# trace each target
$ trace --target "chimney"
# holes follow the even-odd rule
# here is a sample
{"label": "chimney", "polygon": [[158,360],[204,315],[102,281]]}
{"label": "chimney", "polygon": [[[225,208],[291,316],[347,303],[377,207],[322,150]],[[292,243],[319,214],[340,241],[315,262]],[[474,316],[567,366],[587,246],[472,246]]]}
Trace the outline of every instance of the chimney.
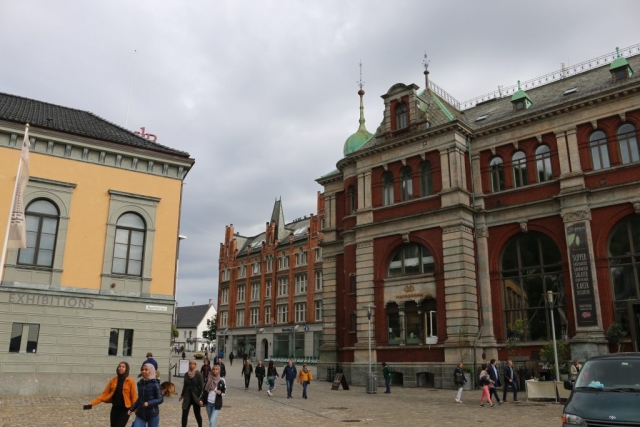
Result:
{"label": "chimney", "polygon": [[212,306],[213,304],[213,299],[209,299],[209,306]]}

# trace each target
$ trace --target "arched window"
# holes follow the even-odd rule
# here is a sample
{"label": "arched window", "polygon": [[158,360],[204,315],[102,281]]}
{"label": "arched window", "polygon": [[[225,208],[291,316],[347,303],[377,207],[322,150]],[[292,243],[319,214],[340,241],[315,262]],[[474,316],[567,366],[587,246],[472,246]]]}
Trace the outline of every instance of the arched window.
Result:
{"label": "arched window", "polygon": [[620,153],[622,163],[625,164],[639,161],[640,157],[638,147],[636,128],[631,123],[625,123],[619,127],[617,134]]}
{"label": "arched window", "polygon": [[501,263],[501,274],[504,294],[503,303],[508,337],[514,336],[513,326],[518,319],[524,323],[524,341],[550,340],[552,336],[550,315],[545,302],[548,290],[552,291],[556,296],[554,310],[555,332],[557,337],[564,337],[567,332],[567,321],[564,297],[564,291],[560,251],[554,242],[546,235],[533,232],[519,234],[510,240],[504,248]]}
{"label": "arched window", "polygon": [[411,167],[406,166],[401,169],[401,191],[402,189],[401,195],[402,201],[411,200],[413,196],[412,173]]}
{"label": "arched window", "polygon": [[537,176],[538,182],[543,182],[548,181],[552,179],[552,172],[550,151],[548,146],[544,145],[540,145],[535,152],[536,160]]}
{"label": "arched window", "polygon": [[435,269],[434,259],[427,248],[418,244],[405,244],[399,248],[392,258],[388,268],[388,276],[392,277],[415,274],[433,273]]}
{"label": "arched window", "polygon": [[354,186],[349,186],[348,189],[348,213],[350,214],[354,214],[356,210],[356,195],[355,191]]}
{"label": "arched window", "polygon": [[141,276],[144,250],[146,225],[144,221],[139,215],[129,212],[120,216],[116,224],[116,231],[112,269],[112,273],[136,276]]}
{"label": "arched window", "polygon": [[504,167],[502,159],[499,157],[494,157],[490,163],[490,172],[492,192],[496,192],[503,191],[505,187],[504,180]]}
{"label": "arched window", "polygon": [[401,102],[397,104],[396,109],[396,121],[397,129],[402,129],[408,126],[407,119],[407,108],[405,103]]}
{"label": "arched window", "polygon": [[18,260],[18,264],[27,265],[33,265],[45,267],[52,267],[58,228],[59,216],[58,208],[51,202],[43,199],[38,199],[29,204],[25,212],[26,222],[26,227],[27,247],[19,250]]}
{"label": "arched window", "polygon": [[627,307],[627,300],[640,299],[640,216],[633,216],[622,221],[614,230],[610,238],[608,249],[609,262],[616,321],[623,325],[624,330],[629,331],[630,324]]}
{"label": "arched window", "polygon": [[382,179],[383,201],[383,205],[387,206],[393,204],[394,200],[394,190],[393,175],[391,171],[388,171],[383,174]]}
{"label": "arched window", "polygon": [[589,140],[589,144],[593,168],[593,170],[598,170],[610,167],[609,153],[608,152],[606,135],[603,131],[597,130],[590,135]]}
{"label": "arched window", "polygon": [[428,196],[433,194],[433,188],[432,169],[430,161],[425,161],[420,164],[420,189],[422,197]]}
{"label": "arched window", "polygon": [[526,154],[522,151],[518,151],[513,154],[512,159],[512,167],[513,171],[514,187],[521,187],[527,185],[528,182],[527,175]]}

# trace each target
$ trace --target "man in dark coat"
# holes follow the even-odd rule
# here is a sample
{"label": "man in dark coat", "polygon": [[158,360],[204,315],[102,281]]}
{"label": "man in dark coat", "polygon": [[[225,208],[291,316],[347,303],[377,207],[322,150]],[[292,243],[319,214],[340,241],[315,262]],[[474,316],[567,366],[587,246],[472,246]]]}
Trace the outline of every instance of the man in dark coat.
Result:
{"label": "man in dark coat", "polygon": [[513,401],[518,402],[517,394],[518,392],[518,388],[516,374],[515,370],[513,367],[513,361],[508,359],[507,365],[504,369],[504,374],[505,382],[503,394],[503,402],[507,403],[507,392],[509,387],[513,388]]}
{"label": "man in dark coat", "polygon": [[497,362],[496,359],[491,359],[488,367],[487,372],[490,378],[493,382],[494,387],[489,387],[490,396],[494,395],[496,400],[499,405],[503,402],[498,398],[497,388],[501,386],[500,377],[497,366]]}

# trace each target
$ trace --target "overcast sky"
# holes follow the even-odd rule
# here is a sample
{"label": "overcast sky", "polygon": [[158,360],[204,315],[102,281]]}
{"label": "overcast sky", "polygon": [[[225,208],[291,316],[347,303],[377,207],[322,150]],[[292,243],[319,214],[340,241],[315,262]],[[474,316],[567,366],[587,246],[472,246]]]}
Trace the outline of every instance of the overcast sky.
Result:
{"label": "overcast sky", "polygon": [[0,71],[0,91],[88,111],[124,127],[133,55],[137,49],[127,129],[134,131],[143,126],[164,145],[189,152],[197,162],[185,181],[181,233],[187,236],[181,247],[177,299],[181,306],[217,301],[219,244],[224,240],[225,225],[231,224],[244,236],[263,232],[276,198],[282,197],[286,221],[316,212],[316,193],[322,189],[314,180],[335,168],[346,138],[358,129],[358,63],[362,59],[367,129],[373,133],[383,118],[382,96],[394,83],[425,85],[421,61],[426,50],[430,61],[430,78],[460,101],[557,70],[562,62],[575,64],[639,42],[640,1],[586,0],[488,1],[367,0],[267,1],[144,1],[0,0],[0,50],[3,59]]}

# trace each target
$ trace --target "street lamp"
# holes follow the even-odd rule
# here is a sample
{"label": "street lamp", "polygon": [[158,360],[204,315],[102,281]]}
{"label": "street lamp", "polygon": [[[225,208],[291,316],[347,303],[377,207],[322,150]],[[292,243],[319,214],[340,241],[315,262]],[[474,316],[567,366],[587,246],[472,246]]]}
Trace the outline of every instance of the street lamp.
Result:
{"label": "street lamp", "polygon": [[373,374],[372,369],[372,360],[371,337],[371,322],[373,313],[372,310],[376,307],[369,304],[366,306],[361,307],[367,309],[368,327],[368,351],[369,365],[369,369],[367,377],[367,393],[376,393],[376,386],[375,384],[377,380]]}
{"label": "street lamp", "polygon": [[299,325],[295,325],[292,329],[293,333],[293,357],[295,363],[296,353],[296,332],[299,328]]}
{"label": "street lamp", "polygon": [[[558,382],[560,381],[558,359],[557,346],[556,341],[555,326],[553,308],[554,297],[553,293],[550,289],[547,293],[547,300],[549,305],[549,309],[551,314],[551,324],[554,352],[555,361],[556,381]],[[557,396],[556,399],[557,402]]]}

